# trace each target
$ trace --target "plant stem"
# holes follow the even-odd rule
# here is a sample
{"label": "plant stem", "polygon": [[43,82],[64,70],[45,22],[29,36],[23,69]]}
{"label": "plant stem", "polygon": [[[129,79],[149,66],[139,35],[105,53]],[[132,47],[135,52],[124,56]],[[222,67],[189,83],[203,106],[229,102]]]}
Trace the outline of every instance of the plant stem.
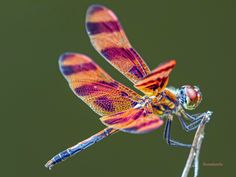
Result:
{"label": "plant stem", "polygon": [[198,128],[195,134],[191,149],[183,171],[181,177],[187,177],[189,173],[191,167],[192,167],[193,161],[194,159],[194,177],[196,177],[198,176],[199,166],[199,159],[200,151],[202,143],[204,136],[204,131],[206,123],[208,123],[212,114],[212,112],[211,111],[207,111],[204,116],[201,122],[200,123]]}

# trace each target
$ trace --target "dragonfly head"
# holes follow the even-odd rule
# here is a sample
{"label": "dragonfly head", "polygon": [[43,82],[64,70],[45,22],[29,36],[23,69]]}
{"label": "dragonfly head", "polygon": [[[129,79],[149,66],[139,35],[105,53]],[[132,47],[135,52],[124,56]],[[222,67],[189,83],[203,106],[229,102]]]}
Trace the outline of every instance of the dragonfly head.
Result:
{"label": "dragonfly head", "polygon": [[178,89],[177,93],[178,95],[179,101],[183,106],[184,108],[188,110],[192,110],[196,108],[200,103],[202,99],[202,95],[199,88],[196,86],[185,85],[183,86],[179,89]]}

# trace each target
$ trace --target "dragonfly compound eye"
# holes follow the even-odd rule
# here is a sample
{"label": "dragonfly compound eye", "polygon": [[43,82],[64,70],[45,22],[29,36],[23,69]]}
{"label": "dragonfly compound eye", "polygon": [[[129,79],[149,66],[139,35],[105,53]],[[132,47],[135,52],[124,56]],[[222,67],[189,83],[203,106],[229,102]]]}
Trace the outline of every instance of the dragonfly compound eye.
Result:
{"label": "dragonfly compound eye", "polygon": [[184,108],[190,110],[192,110],[196,108],[200,103],[202,99],[202,96],[199,88],[196,86],[184,85],[186,86],[182,86],[180,90],[180,101]]}

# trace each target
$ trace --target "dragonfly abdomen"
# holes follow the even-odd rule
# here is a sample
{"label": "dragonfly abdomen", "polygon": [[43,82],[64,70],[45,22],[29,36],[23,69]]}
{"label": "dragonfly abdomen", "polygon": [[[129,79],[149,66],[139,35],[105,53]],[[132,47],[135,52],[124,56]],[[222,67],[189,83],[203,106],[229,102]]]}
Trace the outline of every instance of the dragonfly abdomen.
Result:
{"label": "dragonfly abdomen", "polygon": [[77,144],[61,152],[55,156],[50,160],[46,163],[45,167],[49,168],[50,169],[56,164],[60,162],[65,160],[70,157],[94,144],[114,133],[118,131],[118,130],[111,128],[108,127],[92,136]]}

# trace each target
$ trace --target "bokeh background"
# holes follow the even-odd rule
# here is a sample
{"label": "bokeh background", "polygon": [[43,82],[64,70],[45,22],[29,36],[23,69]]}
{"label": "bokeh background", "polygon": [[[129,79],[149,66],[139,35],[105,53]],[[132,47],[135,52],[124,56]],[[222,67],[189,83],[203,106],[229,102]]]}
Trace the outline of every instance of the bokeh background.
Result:
{"label": "bokeh background", "polygon": [[[72,93],[58,69],[58,56],[64,52],[80,52],[88,55],[92,58],[114,78],[131,87],[131,83],[103,59],[93,48],[85,31],[84,20],[87,7],[92,4],[103,4],[115,11],[119,18],[131,42],[152,69],[165,60],[171,58],[176,58],[178,64],[172,73],[169,84],[178,87],[184,84],[195,84],[201,87],[203,95],[203,101],[196,112],[212,110],[214,114],[211,121],[207,126],[200,159],[200,176],[210,177],[221,176],[234,176],[235,136],[235,59],[236,3],[232,0],[221,1],[193,0],[121,1],[59,0],[55,1],[41,0],[14,0],[10,1],[2,0],[0,4],[0,12],[1,90],[0,95],[1,99],[1,166],[0,177],[91,177],[95,176],[110,177],[143,177],[166,176],[171,177],[180,176],[189,153],[188,149],[169,147],[162,138],[163,127],[149,134],[137,135],[118,133],[95,145],[57,166],[51,172],[43,166],[53,155],[99,131],[104,128],[95,113]],[[176,119],[173,124],[172,136],[182,142],[191,143],[194,133],[186,133],[181,128],[179,123]],[[204,163],[220,163],[224,166],[205,167]]]}

